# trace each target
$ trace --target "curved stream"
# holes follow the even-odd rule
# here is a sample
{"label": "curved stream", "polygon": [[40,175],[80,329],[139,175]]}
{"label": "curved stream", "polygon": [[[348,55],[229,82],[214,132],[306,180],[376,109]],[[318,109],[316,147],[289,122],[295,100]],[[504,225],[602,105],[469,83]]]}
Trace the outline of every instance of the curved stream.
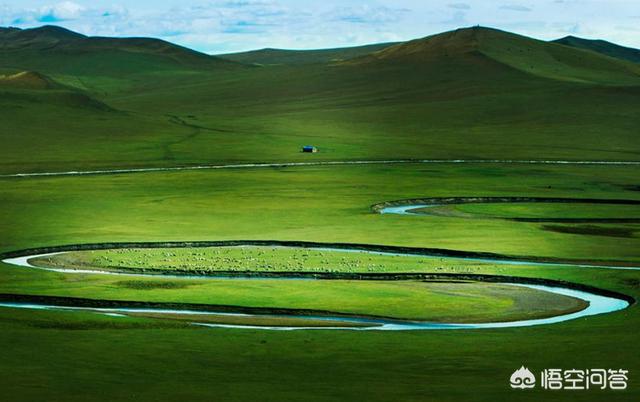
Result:
{"label": "curved stream", "polygon": [[304,315],[243,314],[221,312],[151,308],[128,308],[124,307],[116,308],[76,307],[59,306],[35,303],[0,303],[0,307],[46,310],[81,311],[90,311],[113,316],[125,316],[129,313],[144,313],[188,315],[228,316],[266,318],[280,318],[284,317],[310,320],[339,322],[357,325],[352,327],[344,326],[267,326],[232,324],[200,323],[194,320],[193,325],[217,328],[242,328],[268,330],[306,330],[317,329],[321,330],[388,331],[429,330],[474,329],[509,328],[558,323],[584,317],[612,312],[624,309],[629,306],[629,302],[624,300],[566,288],[523,284],[504,284],[506,285],[519,286],[576,298],[586,301],[589,307],[577,312],[546,318],[501,322],[479,323],[441,323],[422,321],[414,321],[377,318],[364,318],[324,315],[320,316]]}
{"label": "curved stream", "polygon": [[[121,316],[126,317],[128,313],[150,313],[161,314],[237,316],[263,318],[282,318],[282,317],[347,323],[359,326],[268,326],[225,324],[192,322],[193,325],[222,328],[238,328],[268,330],[309,330],[313,329],[367,331],[377,330],[384,331],[478,329],[522,327],[558,323],[584,317],[614,312],[627,308],[631,304],[626,300],[619,298],[599,295],[590,292],[557,286],[505,283],[505,285],[519,286],[581,299],[587,303],[588,307],[580,311],[546,318],[500,322],[478,323],[442,323],[419,321],[398,320],[379,318],[363,318],[325,315],[321,316],[299,315],[241,314],[219,312],[188,310],[172,310],[157,308],[130,308],[122,307],[112,308],[74,307],[51,305],[40,303],[0,303],[0,307],[78,311],[91,311],[112,316]],[[160,275],[117,272],[109,272],[97,270],[79,270],[59,268],[44,268],[35,266],[29,263],[30,258],[45,256],[59,253],[50,253],[41,255],[35,255],[3,259],[4,263],[25,267],[68,273],[76,273],[105,274],[131,276],[152,276],[157,277]],[[268,279],[290,280],[293,278],[281,277]],[[208,278],[201,276],[191,276],[195,278]],[[186,279],[190,276],[175,276]],[[171,275],[161,275],[166,278]],[[207,277],[213,279],[221,279],[214,277]],[[354,249],[349,251],[363,251]]]}
{"label": "curved stream", "polygon": [[[92,307],[73,307],[42,303],[14,302],[0,302],[0,307],[73,311],[89,311],[119,317],[127,317],[127,314],[143,314],[147,313],[181,315],[187,317],[191,315],[250,317],[261,318],[294,318],[302,320],[325,321],[328,326],[278,326],[211,323],[197,322],[197,318],[191,323],[198,326],[224,328],[238,328],[281,331],[318,329],[326,330],[378,331],[481,329],[523,327],[558,323],[584,317],[614,312],[627,308],[631,303],[621,298],[601,295],[591,292],[564,287],[519,283],[502,283],[507,285],[524,287],[579,299],[587,303],[587,307],[580,311],[545,318],[500,322],[476,323],[442,323],[366,317],[347,317],[340,315],[306,315],[242,314],[223,312],[153,308],[125,307],[98,308]],[[585,268],[597,268],[623,270],[640,270],[640,267],[629,267],[547,262],[473,257],[467,258],[459,256],[426,255],[421,253],[370,250],[342,245],[338,247],[308,246],[317,250],[366,253],[410,257],[468,260],[501,264],[555,266],[567,266]],[[176,278],[206,279],[243,278],[222,273],[218,276],[155,274],[116,272],[93,269],[48,268],[36,266],[30,263],[31,258],[52,256],[62,252],[38,254],[3,259],[4,263],[24,267],[65,273],[84,274],[104,274],[113,275]],[[415,203],[413,204],[383,207],[377,211],[382,214],[419,215],[412,210],[421,208],[434,207],[440,204]],[[293,272],[289,278],[285,273],[277,277],[250,276],[243,279],[273,279],[277,280],[314,279],[310,277],[295,277]],[[344,323],[351,326],[331,326],[331,323]],[[256,245],[246,244],[238,247],[250,247]],[[281,245],[276,247],[294,247]]]}
{"label": "curved stream", "polygon": [[[568,266],[582,268],[593,268],[619,270],[630,270],[635,271],[640,270],[640,267],[632,266],[618,266],[591,264],[563,263],[534,261],[532,261],[501,259],[479,258],[466,258],[463,257],[455,259],[501,264],[520,265],[554,266]],[[439,204],[408,204],[406,205],[387,206],[378,210],[378,213],[383,214],[412,215],[425,215],[418,212],[412,212],[417,209],[428,208],[442,206]],[[452,205],[451,203],[447,205]]]}

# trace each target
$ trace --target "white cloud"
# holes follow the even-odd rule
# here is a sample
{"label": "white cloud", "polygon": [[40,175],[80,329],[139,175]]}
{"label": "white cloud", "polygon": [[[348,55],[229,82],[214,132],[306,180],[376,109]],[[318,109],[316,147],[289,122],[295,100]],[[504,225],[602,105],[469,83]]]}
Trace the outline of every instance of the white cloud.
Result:
{"label": "white cloud", "polygon": [[41,16],[50,16],[55,19],[62,20],[78,18],[86,9],[86,8],[79,4],[70,1],[66,1],[49,7],[44,7],[41,11]]}
{"label": "white cloud", "polygon": [[4,4],[0,10],[0,24],[5,25],[28,26],[65,22],[72,24],[76,21],[80,21],[84,23],[94,23],[99,24],[101,20],[105,21],[117,18],[124,19],[128,14],[126,8],[120,6],[97,8],[85,6],[76,2],[69,1],[65,1],[49,5],[44,5],[39,7],[21,8],[14,7]]}
{"label": "white cloud", "polygon": [[514,4],[509,4],[500,6],[500,10],[505,10],[523,12],[528,12],[532,11],[532,9],[528,7],[520,5]]}
{"label": "white cloud", "polygon": [[469,4],[465,3],[451,3],[447,5],[447,7],[460,10],[467,10],[471,9],[471,6]]}
{"label": "white cloud", "polygon": [[393,8],[382,6],[361,5],[356,7],[346,7],[336,8],[326,15],[328,16],[341,21],[366,24],[379,24],[395,22],[399,21],[402,17],[402,15],[410,10],[403,8]]}

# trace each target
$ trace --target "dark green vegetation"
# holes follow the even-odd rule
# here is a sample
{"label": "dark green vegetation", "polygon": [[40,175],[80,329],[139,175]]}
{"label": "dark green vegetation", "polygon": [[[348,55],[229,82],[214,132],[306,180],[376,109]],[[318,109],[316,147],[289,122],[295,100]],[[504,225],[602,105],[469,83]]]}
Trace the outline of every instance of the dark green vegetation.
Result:
{"label": "dark green vegetation", "polygon": [[[256,67],[198,54],[157,41],[92,39],[53,29],[27,31],[3,30],[0,34],[0,75],[11,76],[26,71],[53,88],[0,85],[1,173],[259,161],[424,158],[571,159],[637,160],[639,155],[640,83],[637,65],[588,51],[481,28],[438,35],[339,63]],[[0,309],[0,341],[3,345],[0,382],[3,397],[15,401],[194,400],[370,400],[374,401],[463,400],[636,400],[640,393],[633,373],[640,372],[637,305],[623,311],[547,326],[479,331],[438,331],[404,333],[270,332],[196,328],[179,321],[140,317],[125,319],[72,312]],[[544,223],[443,216],[374,215],[369,206],[382,201],[426,197],[477,196],[518,196],[640,199],[638,167],[630,166],[417,165],[285,168],[0,180],[0,251],[89,242],[252,239],[299,240],[413,246],[640,264],[640,238],[545,230]],[[72,296],[105,299],[223,301],[265,306],[291,302],[341,310],[340,299],[349,300],[351,311],[424,312],[424,302],[435,294],[425,291],[448,284],[319,284],[310,289],[303,280],[282,285],[269,281],[195,281],[191,279],[132,278],[47,272],[0,264],[0,293]],[[519,392],[508,389],[508,376],[523,364],[536,372],[546,368],[623,368],[632,371],[629,391]],[[566,280],[640,297],[639,272],[584,268],[479,264],[473,267],[445,266],[443,270]],[[305,156],[298,151],[302,144],[318,145],[320,153]],[[596,225],[637,231],[638,223]],[[629,215],[614,207],[602,215]],[[472,307],[474,298],[455,299]],[[486,300],[489,307],[500,304],[493,298]]]}
{"label": "dark green vegetation", "polygon": [[569,46],[592,51],[612,57],[637,63],[640,63],[640,50],[622,46],[603,40],[590,40],[572,36],[569,36],[559,39],[553,42]]}
{"label": "dark green vegetation", "polygon": [[543,225],[541,229],[561,233],[565,233],[582,235],[605,236],[623,238],[628,238],[635,237],[637,233],[640,229],[638,228],[611,227],[591,225],[560,226],[558,225]]}
{"label": "dark green vegetation", "polygon": [[419,63],[434,66],[444,62],[451,66],[460,61],[465,61],[476,68],[490,70],[498,65],[506,66],[531,75],[561,81],[638,86],[639,65],[621,61],[603,58],[599,55],[565,47],[558,47],[552,44],[496,30],[480,28],[472,28],[448,32],[424,39],[420,39],[400,44],[366,56],[350,61],[349,64],[360,65],[383,65],[394,62],[412,65]]}
{"label": "dark green vegetation", "polygon": [[[123,38],[89,37],[55,26],[46,26],[27,30],[0,28],[0,44],[2,45],[3,67],[16,67],[16,65],[29,65],[32,69],[44,72],[77,76],[118,76],[126,80],[129,75],[147,70],[168,71],[184,69],[198,69],[234,66],[234,64],[216,57],[204,54],[157,39],[145,38]],[[128,63],[121,63],[124,59]]]}

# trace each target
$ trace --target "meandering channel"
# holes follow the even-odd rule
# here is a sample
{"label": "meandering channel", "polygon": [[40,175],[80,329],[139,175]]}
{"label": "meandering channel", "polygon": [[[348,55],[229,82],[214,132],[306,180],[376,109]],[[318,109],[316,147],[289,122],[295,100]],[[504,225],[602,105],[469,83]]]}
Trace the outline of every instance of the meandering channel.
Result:
{"label": "meandering channel", "polygon": [[[207,279],[218,279],[222,277],[244,277],[248,279],[262,279],[266,278],[283,280],[300,279],[416,280],[432,278],[443,278],[487,281],[525,287],[580,299],[587,303],[587,307],[580,311],[546,318],[500,322],[478,323],[442,323],[401,320],[367,316],[347,317],[343,314],[329,313],[315,316],[312,311],[301,316],[293,311],[284,316],[302,320],[321,320],[350,324],[343,326],[280,326],[242,325],[200,322],[195,319],[191,324],[205,327],[238,328],[268,330],[310,330],[314,329],[333,330],[374,331],[438,330],[506,328],[552,324],[584,317],[614,312],[627,308],[634,300],[628,296],[587,286],[536,278],[525,278],[471,274],[385,273],[344,273],[332,274],[296,272],[268,273],[222,273],[212,276],[187,276],[193,278]],[[153,308],[121,305],[103,307],[99,306],[63,305],[37,300],[28,300],[29,296],[4,295],[0,307],[36,309],[87,311],[116,316],[145,313],[191,315],[229,315],[238,314],[244,317],[277,318],[283,316],[267,312],[255,313],[201,310],[185,308],[178,309],[157,307]],[[29,268],[71,273],[124,275],[129,276],[158,276],[150,274],[57,268],[43,268],[32,265],[29,260],[40,256],[81,249],[101,249],[133,246],[130,244],[95,244],[57,247],[48,253],[32,254],[27,250],[11,253],[5,253],[2,257],[3,263]],[[366,252],[408,256],[426,256],[417,249],[381,246],[358,246],[339,244],[308,243],[311,248],[349,252]],[[156,247],[233,246],[271,245],[281,247],[300,247],[301,242],[234,242],[135,243],[136,246]],[[183,279],[186,275],[176,275]],[[536,265],[540,262],[529,262]]]}
{"label": "meandering channel", "polygon": [[[295,309],[275,314],[271,311],[232,306],[220,311],[210,311],[217,306],[206,308],[183,304],[180,309],[163,306],[142,306],[143,302],[125,302],[16,295],[0,295],[0,307],[34,309],[87,311],[119,317],[140,314],[178,315],[184,317],[195,317],[191,323],[197,326],[270,330],[309,330],[314,329],[335,330],[373,331],[442,330],[504,328],[531,326],[558,323],[584,317],[620,311],[636,301],[632,298],[618,293],[583,285],[538,278],[528,278],[478,274],[428,273],[298,272],[217,272],[205,275],[194,275],[187,272],[157,272],[153,273],[92,269],[50,268],[33,265],[30,260],[71,251],[138,248],[237,247],[284,247],[427,258],[451,258],[503,264],[569,266],[567,267],[630,270],[640,270],[640,266],[602,265],[577,261],[535,257],[509,256],[500,254],[429,248],[419,248],[361,244],[290,241],[247,240],[236,241],[80,244],[15,251],[0,255],[4,263],[21,267],[76,274],[98,274],[209,279],[233,278],[290,280],[295,279],[318,280],[403,280],[456,279],[491,282],[519,286],[576,298],[585,302],[587,307],[579,311],[546,318],[484,323],[443,323],[403,320],[369,316],[357,316],[328,312],[316,314],[311,310],[301,314]],[[559,198],[504,197],[449,197],[391,201],[373,205],[372,211],[382,214],[413,215],[415,209],[447,204],[536,202],[640,205],[640,201],[634,200],[573,199]],[[326,326],[289,325],[273,326],[199,322],[197,317],[222,315],[261,318],[283,318],[327,322]],[[333,327],[330,323],[345,323]]]}
{"label": "meandering channel", "polygon": [[628,308],[630,301],[573,289],[539,285],[509,284],[581,299],[588,303],[588,307],[577,312],[547,318],[501,322],[479,323],[442,323],[370,317],[346,317],[342,315],[301,315],[289,314],[285,315],[233,313],[222,311],[130,307],[81,307],[29,302],[0,302],[0,307],[46,310],[89,311],[110,315],[144,314],[145,313],[208,316],[230,316],[280,318],[285,317],[306,320],[340,322],[354,325],[350,326],[269,326],[223,324],[198,322],[194,318],[193,325],[217,328],[236,328],[285,331],[300,330],[340,330],[363,331],[397,331],[420,330],[444,330],[508,328],[541,325],[558,323],[584,317],[613,312]]}

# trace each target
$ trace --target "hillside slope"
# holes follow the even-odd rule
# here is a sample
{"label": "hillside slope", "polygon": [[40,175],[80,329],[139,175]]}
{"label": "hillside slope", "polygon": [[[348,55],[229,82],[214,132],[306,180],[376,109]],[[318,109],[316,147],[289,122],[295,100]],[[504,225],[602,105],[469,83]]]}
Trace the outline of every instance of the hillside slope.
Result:
{"label": "hillside slope", "polygon": [[479,27],[473,27],[448,32],[396,45],[375,53],[355,59],[348,63],[356,65],[362,65],[374,63],[390,63],[410,65],[423,64],[445,59],[453,60],[458,57],[488,58],[526,73],[546,78],[565,81],[620,85],[640,85],[640,66],[625,61],[612,59],[595,53],[530,38],[494,29]]}
{"label": "hillside slope", "polygon": [[0,67],[24,70],[34,70],[52,74],[109,75],[113,76],[149,72],[185,70],[212,70],[239,67],[237,63],[208,55],[161,40],[150,38],[122,38],[88,37],[56,26],[45,26],[31,29],[0,28]]}
{"label": "hillside slope", "polygon": [[[231,68],[184,68],[154,52],[150,70],[130,67],[133,53],[114,46],[84,54],[81,65],[77,54],[56,53],[55,74],[39,70],[62,85],[74,87],[121,112],[90,111],[54,97],[61,91],[12,90],[13,96],[31,96],[19,103],[3,95],[0,119],[9,132],[2,135],[8,145],[0,151],[0,172],[36,171],[253,162],[394,159],[486,159],[639,160],[640,150],[636,127],[640,126],[640,81],[634,64],[563,45],[546,43],[500,31],[476,28],[454,31],[393,46],[340,63],[319,63]],[[123,57],[112,61],[120,74],[104,75],[105,65],[85,63],[112,51]],[[31,61],[51,65],[51,50],[33,51]],[[300,152],[301,145],[316,145],[320,152],[311,156]],[[53,42],[69,33],[56,31],[46,41]],[[158,69],[158,60],[162,60],[167,69]],[[77,74],[81,66],[85,74]]]}
{"label": "hillside slope", "polygon": [[328,63],[348,60],[387,48],[398,43],[382,43],[370,45],[354,47],[326,49],[306,50],[292,50],[268,48],[245,52],[225,54],[218,55],[218,57],[238,62],[250,64],[273,65],[299,65],[321,63]]}
{"label": "hillside slope", "polygon": [[31,89],[39,90],[48,89],[60,88],[60,85],[45,75],[31,71],[24,71],[18,73],[7,75],[0,75],[0,88]]}
{"label": "hillside slope", "polygon": [[640,49],[638,49],[622,46],[603,40],[593,40],[585,39],[573,36],[569,36],[553,41],[555,43],[596,52],[608,56],[636,63],[640,63]]}

